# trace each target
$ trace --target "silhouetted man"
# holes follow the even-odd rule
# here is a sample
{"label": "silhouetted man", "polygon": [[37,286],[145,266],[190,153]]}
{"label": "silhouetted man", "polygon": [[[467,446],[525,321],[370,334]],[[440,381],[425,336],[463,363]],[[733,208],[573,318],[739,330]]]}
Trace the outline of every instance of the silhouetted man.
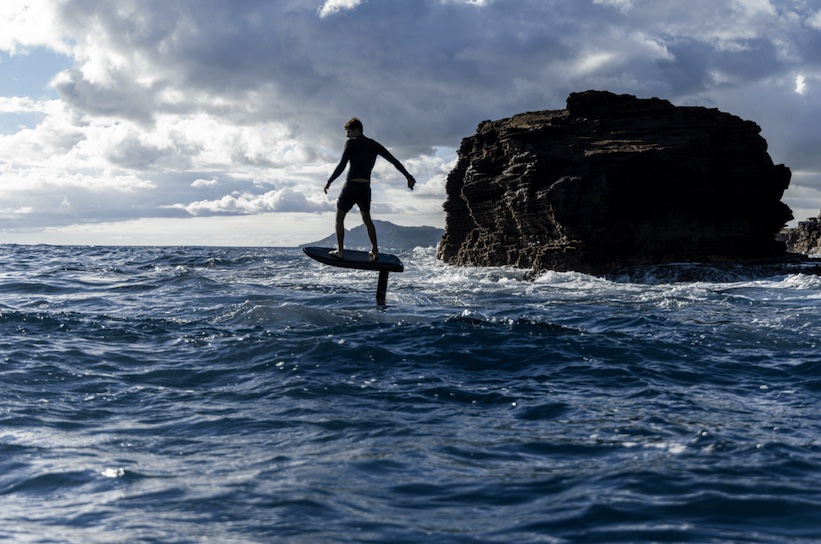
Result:
{"label": "silhouetted man", "polygon": [[415,180],[398,160],[383,146],[374,140],[363,135],[363,126],[360,120],[355,117],[347,122],[344,127],[348,138],[341,160],[325,185],[324,190],[327,195],[331,184],[344,170],[347,164],[350,164],[346,182],[339,196],[337,204],[336,225],[337,248],[329,254],[344,259],[344,219],[355,203],[358,206],[372,246],[369,257],[372,262],[378,259],[378,251],[376,231],[370,215],[371,193],[370,178],[377,156],[382,156],[397,168],[406,178],[409,189],[413,190]]}

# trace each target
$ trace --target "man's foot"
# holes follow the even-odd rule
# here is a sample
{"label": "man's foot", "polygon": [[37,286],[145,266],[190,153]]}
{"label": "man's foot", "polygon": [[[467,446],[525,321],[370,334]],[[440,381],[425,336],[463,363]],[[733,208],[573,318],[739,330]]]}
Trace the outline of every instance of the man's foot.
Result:
{"label": "man's foot", "polygon": [[378,260],[378,251],[376,250],[371,250],[369,253],[369,260],[372,262],[374,262]]}
{"label": "man's foot", "polygon": [[329,251],[329,255],[333,257],[335,257],[339,259],[344,259],[344,250],[341,250],[337,249],[335,250]]}

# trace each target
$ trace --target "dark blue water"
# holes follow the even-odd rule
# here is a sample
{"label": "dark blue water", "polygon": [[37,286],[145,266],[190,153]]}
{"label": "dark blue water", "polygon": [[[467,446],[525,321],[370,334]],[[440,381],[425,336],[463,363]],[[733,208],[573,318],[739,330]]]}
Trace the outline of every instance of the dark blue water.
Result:
{"label": "dark blue water", "polygon": [[0,247],[0,540],[12,542],[273,542],[454,543],[505,542],[821,542],[821,279],[808,273],[746,278],[743,271],[714,271],[714,281],[678,282],[647,269],[640,278],[609,280],[573,273],[551,273],[527,282],[520,270],[450,268],[435,260],[432,248],[401,254],[407,272],[391,275],[386,309],[375,306],[375,274],[322,267],[294,249]]}

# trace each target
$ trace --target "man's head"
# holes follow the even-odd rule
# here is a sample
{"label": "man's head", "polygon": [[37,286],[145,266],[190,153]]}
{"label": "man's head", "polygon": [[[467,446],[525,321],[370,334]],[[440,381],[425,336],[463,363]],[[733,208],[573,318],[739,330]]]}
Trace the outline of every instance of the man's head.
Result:
{"label": "man's head", "polygon": [[349,136],[361,134],[363,133],[363,126],[361,121],[357,118],[353,116],[344,126],[344,127]]}

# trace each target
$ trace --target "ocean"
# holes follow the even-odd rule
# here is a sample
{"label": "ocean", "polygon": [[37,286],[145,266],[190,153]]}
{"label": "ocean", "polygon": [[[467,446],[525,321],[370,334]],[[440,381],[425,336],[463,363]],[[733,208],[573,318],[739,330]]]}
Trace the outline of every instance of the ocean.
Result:
{"label": "ocean", "polygon": [[386,306],[375,305],[376,273],[321,266],[296,248],[82,247],[2,245],[0,295],[0,541],[20,543],[567,543],[584,542],[821,543],[821,277],[797,269],[765,276],[746,268],[679,265],[643,269],[611,278],[551,271],[531,280],[515,268],[454,268],[437,261],[433,247],[401,252],[406,272],[390,274]]}

